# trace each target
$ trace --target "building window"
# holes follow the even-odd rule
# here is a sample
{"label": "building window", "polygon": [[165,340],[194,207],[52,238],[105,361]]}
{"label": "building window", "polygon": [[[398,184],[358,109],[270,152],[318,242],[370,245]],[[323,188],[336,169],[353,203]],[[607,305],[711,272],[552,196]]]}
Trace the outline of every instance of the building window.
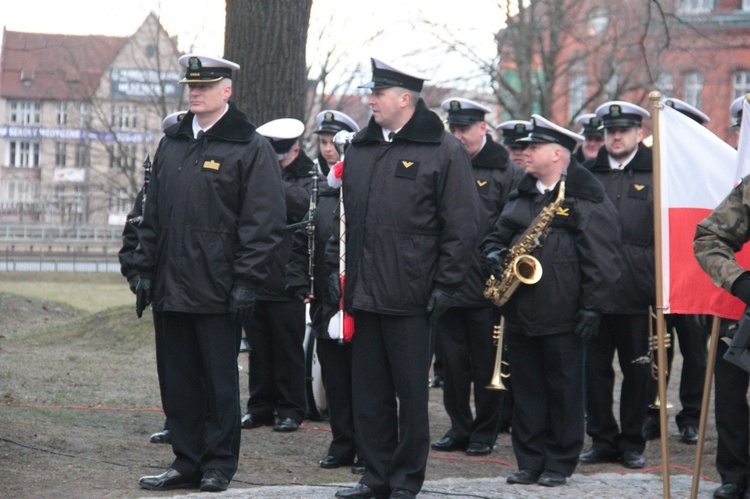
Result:
{"label": "building window", "polygon": [[90,148],[88,144],[76,144],[76,155],[75,166],[77,167],[86,168],[90,166]]}
{"label": "building window", "polygon": [[715,0],[678,0],[677,5],[677,14],[692,14],[707,13],[713,11],[715,2]]}
{"label": "building window", "polygon": [[66,167],[66,156],[67,144],[62,142],[55,142],[55,167]]}
{"label": "building window", "polygon": [[39,182],[35,180],[12,179],[3,182],[3,189],[2,191],[3,201],[7,203],[25,203],[38,201],[39,197]]}
{"label": "building window", "polygon": [[125,170],[134,170],[136,163],[136,146],[132,144],[128,145],[122,144],[116,144],[113,148],[110,155],[110,162],[109,164],[110,168],[117,168]]}
{"label": "building window", "polygon": [[671,74],[667,73],[660,73],[655,82],[656,89],[661,92],[665,96],[671,96],[674,90],[673,85],[673,78]]}
{"label": "building window", "polygon": [[56,124],[62,126],[67,124],[68,116],[68,103],[64,101],[58,103],[57,107],[56,120]]}
{"label": "building window", "polygon": [[108,208],[110,212],[116,213],[129,212],[132,206],[132,201],[129,196],[127,189],[111,188],[109,192]]}
{"label": "building window", "polygon": [[30,168],[39,166],[39,154],[40,146],[38,142],[26,141],[19,141],[13,140],[9,142],[8,153],[6,160],[6,164],[12,167]]}
{"label": "building window", "polygon": [[750,71],[739,71],[733,74],[733,100],[746,94],[750,92]]}
{"label": "building window", "polygon": [[750,10],[750,0],[743,0],[742,3],[742,7],[741,7],[743,11],[747,11]]}
{"label": "building window", "polygon": [[137,127],[137,119],[136,108],[134,105],[120,104],[112,105],[112,115],[111,124],[114,129],[129,130],[135,130]]}
{"label": "building window", "polygon": [[91,111],[90,106],[88,102],[81,102],[79,105],[79,125],[81,128],[88,129],[91,127]]}
{"label": "building window", "polygon": [[11,124],[22,125],[41,125],[41,103],[34,101],[10,101],[9,106],[9,121]]}
{"label": "building window", "polygon": [[587,79],[586,75],[578,74],[570,77],[569,88],[569,110],[568,117],[572,118],[581,112],[582,109],[586,100],[587,86]]}
{"label": "building window", "polygon": [[702,74],[697,72],[692,72],[690,73],[686,73],[684,77],[684,98],[685,102],[699,109],[702,107],[702,100],[703,78]]}

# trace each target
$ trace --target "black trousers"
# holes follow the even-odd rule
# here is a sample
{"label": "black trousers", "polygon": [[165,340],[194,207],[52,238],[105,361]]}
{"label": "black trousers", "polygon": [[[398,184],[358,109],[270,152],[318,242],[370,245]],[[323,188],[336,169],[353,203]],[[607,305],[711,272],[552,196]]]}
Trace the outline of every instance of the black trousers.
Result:
{"label": "black trousers", "polygon": [[303,346],[305,330],[305,304],[298,301],[280,301],[258,300],[251,318],[245,326],[247,337],[250,344],[248,413],[260,419],[272,419],[275,411],[280,420],[290,418],[300,424],[305,416],[305,355]]}
{"label": "black trousers", "polygon": [[[650,364],[632,363],[633,360],[646,354],[648,349],[648,316],[645,312],[641,315],[619,315],[603,314],[598,335],[586,342],[585,372],[587,419],[586,433],[592,437],[594,446],[610,452],[622,452],[626,450],[634,450],[642,454],[645,448],[645,441],[642,435],[642,427],[645,419],[648,402],[648,386],[650,374]],[[615,380],[613,364],[615,350],[616,351],[623,376],[620,398],[620,429],[613,413],[613,395]]]}
{"label": "black trousers", "polygon": [[[671,314],[666,316],[667,328],[669,332],[675,331],[683,361],[679,390],[679,397],[682,408],[675,417],[678,428],[683,429],[686,425],[698,426],[700,418],[706,367],[708,354],[707,347],[707,342],[710,335],[710,316]],[[658,381],[649,377],[649,405],[654,403],[658,393]],[[673,359],[675,338],[673,336],[668,352],[668,373],[667,382],[669,382]],[[659,418],[659,413],[658,409],[648,408],[648,417]]]}
{"label": "black trousers", "polygon": [[397,316],[355,311],[355,332],[352,343],[354,419],[358,452],[367,464],[367,470],[360,482],[369,486],[380,495],[388,495],[390,490],[396,487],[419,493],[424,480],[429,447],[428,397],[429,389],[427,381],[430,361],[430,333],[426,316]]}
{"label": "black trousers", "polygon": [[722,483],[738,483],[744,486],[747,482],[750,471],[750,410],[748,406],[747,396],[749,373],[722,358],[728,348],[724,341],[719,340],[715,368],[715,415],[718,438],[716,457],[716,467],[722,479]]}
{"label": "black trousers", "polygon": [[[437,332],[438,346],[436,352],[440,352],[443,360],[444,374],[443,400],[446,411],[451,420],[451,428],[445,435],[463,443],[477,442],[493,446],[497,435],[501,412],[501,398],[504,392],[485,388],[491,381],[495,360],[496,347],[493,343],[493,328],[499,321],[500,316],[499,309],[493,305],[487,307],[455,307],[450,309],[440,318]],[[476,415],[473,415],[471,406],[472,383]]]}
{"label": "black trousers", "polygon": [[508,327],[506,333],[508,359],[514,392],[512,431],[512,444],[519,468],[540,471],[548,470],[571,476],[576,467],[584,440],[583,379],[583,341],[572,333],[537,336],[528,336],[523,330]]}
{"label": "black trousers", "polygon": [[337,340],[323,339],[317,339],[316,349],[321,368],[321,372],[326,393],[326,398],[332,435],[332,440],[328,450],[328,454],[344,459],[354,459],[356,452],[352,398],[352,347],[351,343],[340,344]]}
{"label": "black trousers", "polygon": [[231,479],[237,469],[240,445],[239,381],[238,377],[237,358],[241,336],[241,329],[231,318],[229,314],[199,314],[164,312],[160,314],[164,335],[164,370],[165,390],[164,407],[170,427],[172,447],[176,457],[171,467],[187,477],[199,480],[207,470],[216,469]]}
{"label": "black trousers", "polygon": [[[157,368],[157,373],[162,407],[164,407],[165,391],[166,385],[165,381],[164,360],[164,334],[161,314],[162,313],[152,309],[153,320],[155,333],[155,353]],[[168,420],[165,418],[163,429],[165,430],[169,429]]]}

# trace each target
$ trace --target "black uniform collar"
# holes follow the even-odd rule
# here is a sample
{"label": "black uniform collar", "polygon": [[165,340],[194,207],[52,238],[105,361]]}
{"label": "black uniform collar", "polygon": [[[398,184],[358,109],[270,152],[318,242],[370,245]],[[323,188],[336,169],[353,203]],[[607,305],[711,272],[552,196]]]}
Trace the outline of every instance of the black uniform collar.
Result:
{"label": "black uniform collar", "polygon": [[[210,128],[205,132],[204,137],[209,138],[213,137],[223,141],[236,142],[248,142],[254,133],[256,128],[244,113],[240,111],[234,103],[230,101],[228,111]],[[181,121],[165,130],[165,135],[172,137],[182,137],[193,138],[192,123],[195,115],[189,111]]]}
{"label": "black uniform collar", "polygon": [[286,177],[305,177],[310,176],[314,168],[314,162],[300,149],[298,156],[285,168],[283,170],[283,175]]}
{"label": "black uniform collar", "polygon": [[[444,124],[437,114],[429,110],[423,100],[420,98],[417,103],[414,115],[395,136],[394,141],[406,140],[406,141],[438,144],[442,142],[445,131]],[[381,126],[376,123],[371,116],[368,125],[355,136],[351,143],[360,144],[383,141],[383,135]]]}
{"label": "black uniform collar", "polygon": [[472,159],[472,166],[482,168],[506,170],[509,163],[509,155],[506,149],[492,139],[490,135],[487,135],[484,147]]}
{"label": "black uniform collar", "polygon": [[[631,170],[640,171],[653,171],[652,157],[652,153],[651,149],[639,143],[637,152],[633,159],[623,169],[623,171]],[[605,147],[601,147],[597,155],[592,164],[587,163],[587,166],[593,171],[599,172],[604,171],[611,171],[608,155]]]}
{"label": "black uniform collar", "polygon": [[[603,185],[598,181],[594,175],[580,164],[575,158],[572,158],[567,170],[565,197],[570,197],[587,199],[596,202],[600,202],[604,200],[605,192]],[[521,179],[516,190],[509,195],[509,199],[514,199],[521,196],[534,196],[538,194],[536,187],[537,178],[527,173]]]}

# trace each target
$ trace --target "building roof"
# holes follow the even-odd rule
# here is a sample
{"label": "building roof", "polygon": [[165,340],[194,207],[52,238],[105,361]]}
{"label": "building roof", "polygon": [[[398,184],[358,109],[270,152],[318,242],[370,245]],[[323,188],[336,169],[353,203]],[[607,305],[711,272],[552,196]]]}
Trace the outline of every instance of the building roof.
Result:
{"label": "building roof", "polygon": [[99,85],[102,74],[111,66],[112,62],[128,41],[128,37],[117,37],[97,35],[78,36],[72,35],[29,33],[4,30],[0,58],[0,97],[8,99],[51,100],[85,100],[91,98]]}

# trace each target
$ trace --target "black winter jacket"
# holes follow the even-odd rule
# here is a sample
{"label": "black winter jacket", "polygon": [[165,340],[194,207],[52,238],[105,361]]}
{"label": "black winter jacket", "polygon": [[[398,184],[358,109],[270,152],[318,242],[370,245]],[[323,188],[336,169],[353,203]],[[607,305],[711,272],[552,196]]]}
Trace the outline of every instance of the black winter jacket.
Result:
{"label": "black winter jacket", "polygon": [[236,279],[258,286],[267,279],[269,262],[282,238],[285,224],[285,207],[278,161],[270,143],[257,133],[245,114],[230,102],[228,111],[199,139],[193,139],[192,126],[193,114],[189,111],[182,121],[167,129],[156,152],[143,220],[138,228],[139,245],[134,256],[134,266],[141,276],[153,278],[153,306],[156,311],[220,314],[229,312],[229,294]]}
{"label": "black winter jacket", "polygon": [[634,159],[621,170],[613,170],[609,165],[608,154],[605,148],[601,148],[597,157],[585,164],[603,185],[607,194],[613,203],[618,213],[618,225],[621,229],[622,249],[623,256],[620,269],[622,276],[612,300],[603,310],[608,313],[625,314],[647,314],[648,307],[655,304],[655,279],[652,150],[640,144]]}
{"label": "black winter jacket", "polygon": [[384,141],[381,127],[371,118],[369,124],[354,137],[347,151],[344,164],[343,191],[347,228],[345,305],[349,311],[360,310],[393,315],[423,315],[432,289],[439,288],[453,294],[465,278],[475,248],[479,219],[479,202],[471,171],[471,162],[464,146],[454,137],[445,131],[443,123],[420,99],[412,117],[391,142]]}
{"label": "black winter jacket", "polygon": [[[519,326],[532,336],[538,336],[573,332],[576,323],[575,316],[579,309],[602,311],[604,304],[608,303],[619,276],[619,232],[615,209],[605,195],[603,187],[589,171],[572,159],[567,171],[565,200],[550,224],[548,235],[543,239],[541,247],[531,253],[541,263],[542,278],[534,285],[521,284],[510,299],[501,309],[510,326]],[[541,210],[556,199],[559,186],[547,194],[540,194],[536,188],[536,178],[526,173],[510,197],[493,231],[481,244],[484,256],[495,250],[512,247],[534,221]]]}

